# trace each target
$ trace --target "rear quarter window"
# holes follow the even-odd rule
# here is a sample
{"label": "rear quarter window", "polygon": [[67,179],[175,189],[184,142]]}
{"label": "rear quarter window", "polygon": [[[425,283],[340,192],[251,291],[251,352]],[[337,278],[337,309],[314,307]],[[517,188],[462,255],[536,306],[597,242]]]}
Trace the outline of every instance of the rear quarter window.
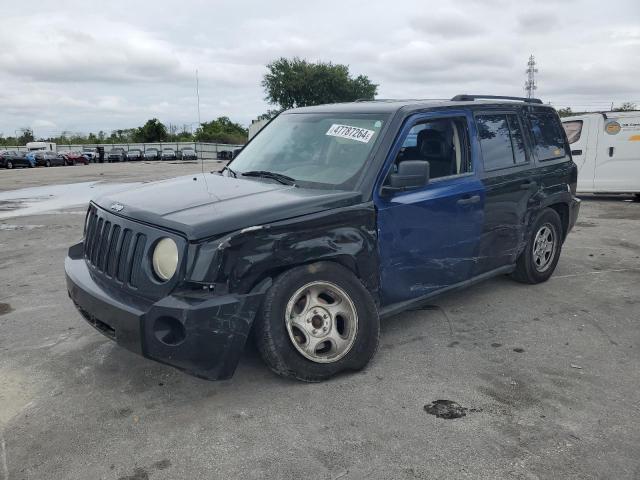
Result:
{"label": "rear quarter window", "polygon": [[552,112],[539,111],[529,112],[529,117],[534,143],[534,149],[539,161],[551,160],[564,157],[566,153],[565,148],[564,132],[556,115]]}
{"label": "rear quarter window", "polygon": [[572,144],[576,142],[580,139],[583,125],[583,120],[577,120],[573,121],[568,121],[561,123],[566,133],[569,144]]}

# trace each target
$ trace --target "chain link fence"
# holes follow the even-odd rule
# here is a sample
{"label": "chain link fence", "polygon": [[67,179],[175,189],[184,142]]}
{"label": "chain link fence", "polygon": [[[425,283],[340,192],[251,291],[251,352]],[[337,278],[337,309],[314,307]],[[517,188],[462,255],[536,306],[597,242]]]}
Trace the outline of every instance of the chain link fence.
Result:
{"label": "chain link fence", "polygon": [[[170,148],[176,151],[186,148],[191,148],[195,150],[199,159],[208,160],[219,159],[219,152],[232,152],[237,149],[242,148],[242,145],[196,142],[163,142],[161,143],[133,143],[111,144],[56,144],[57,152],[76,151],[82,151],[86,148],[91,148],[104,147],[105,157],[112,148],[122,148],[126,151],[137,149],[144,151],[153,148],[160,150],[164,148]],[[0,147],[3,150],[9,150],[28,151],[25,146],[9,146],[5,147]],[[230,159],[229,153],[222,154],[225,159]]]}

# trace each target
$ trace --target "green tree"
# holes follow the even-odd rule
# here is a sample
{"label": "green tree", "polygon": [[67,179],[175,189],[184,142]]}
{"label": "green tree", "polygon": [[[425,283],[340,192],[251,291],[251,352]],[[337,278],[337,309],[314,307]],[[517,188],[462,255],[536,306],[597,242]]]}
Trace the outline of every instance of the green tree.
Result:
{"label": "green tree", "polygon": [[624,102],[619,106],[613,109],[613,111],[623,112],[626,111],[635,111],[637,108],[636,104],[631,102]]}
{"label": "green tree", "polygon": [[377,92],[377,84],[373,84],[368,77],[361,75],[354,78],[349,75],[349,67],[345,65],[322,62],[312,63],[297,57],[290,59],[282,57],[267,65],[268,72],[264,76],[262,84],[266,94],[265,100],[272,104],[276,104],[283,110],[296,107],[342,102],[354,101],[358,99],[374,99]]}
{"label": "green tree", "polygon": [[23,128],[19,130],[23,133],[17,138],[18,145],[25,145],[26,143],[35,141],[35,136],[34,138],[33,130],[30,128]]}
{"label": "green tree", "polygon": [[569,107],[563,107],[565,108],[561,108],[557,109],[558,114],[561,118],[564,117],[568,117],[574,115],[574,114],[571,108]]}
{"label": "green tree", "polygon": [[233,144],[242,144],[246,143],[248,133],[246,129],[240,125],[231,121],[228,117],[224,116],[209,122],[205,122],[195,131],[194,140],[202,142],[211,142]]}
{"label": "green tree", "polygon": [[132,140],[139,142],[149,142],[147,143],[165,141],[168,136],[167,128],[156,117],[147,121],[144,126],[138,128],[133,136],[136,137]]}

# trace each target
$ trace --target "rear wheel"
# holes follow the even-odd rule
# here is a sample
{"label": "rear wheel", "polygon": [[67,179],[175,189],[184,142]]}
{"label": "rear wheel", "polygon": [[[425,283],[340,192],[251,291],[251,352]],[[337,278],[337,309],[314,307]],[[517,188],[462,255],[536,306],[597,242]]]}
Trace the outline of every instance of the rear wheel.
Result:
{"label": "rear wheel", "polygon": [[48,160],[46,160],[45,163],[45,167],[49,167],[51,166],[51,162]]}
{"label": "rear wheel", "polygon": [[267,365],[277,374],[309,382],[323,381],[344,370],[358,370],[364,368],[377,350],[379,334],[379,320],[375,303],[360,281],[346,268],[329,261],[294,268],[280,275],[266,294],[260,314],[256,320],[255,333],[258,348]]}
{"label": "rear wheel", "polygon": [[523,283],[535,284],[543,282],[549,279],[555,270],[560,255],[562,244],[562,226],[560,217],[555,210],[547,208],[539,215],[534,224],[525,248],[517,260],[516,269],[512,275],[514,279]]}
{"label": "rear wheel", "polygon": [[9,169],[13,169],[14,167],[13,163],[11,162],[13,161],[8,160],[6,163],[6,168]]}

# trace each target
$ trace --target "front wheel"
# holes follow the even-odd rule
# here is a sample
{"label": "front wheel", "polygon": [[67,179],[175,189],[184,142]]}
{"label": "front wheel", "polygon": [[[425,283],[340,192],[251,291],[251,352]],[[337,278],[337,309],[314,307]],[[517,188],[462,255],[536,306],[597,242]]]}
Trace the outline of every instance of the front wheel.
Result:
{"label": "front wheel", "polygon": [[45,163],[45,167],[50,167],[51,165],[51,163],[48,159]]}
{"label": "front wheel", "polygon": [[555,270],[560,255],[562,244],[562,226],[560,217],[554,209],[546,208],[540,214],[533,225],[527,244],[517,261],[516,269],[511,276],[516,280],[523,283],[535,284],[543,282],[549,279]]}
{"label": "front wheel", "polygon": [[9,169],[13,169],[14,167],[13,163],[11,163],[13,162],[8,160],[6,163],[6,168]]}
{"label": "front wheel", "polygon": [[378,313],[372,297],[359,280],[347,269],[331,262],[322,262],[291,269],[278,277],[266,294],[260,314],[256,320],[255,333],[258,348],[265,362],[277,374],[309,382],[319,382],[346,370],[359,370],[365,367],[377,350],[380,330]]}

